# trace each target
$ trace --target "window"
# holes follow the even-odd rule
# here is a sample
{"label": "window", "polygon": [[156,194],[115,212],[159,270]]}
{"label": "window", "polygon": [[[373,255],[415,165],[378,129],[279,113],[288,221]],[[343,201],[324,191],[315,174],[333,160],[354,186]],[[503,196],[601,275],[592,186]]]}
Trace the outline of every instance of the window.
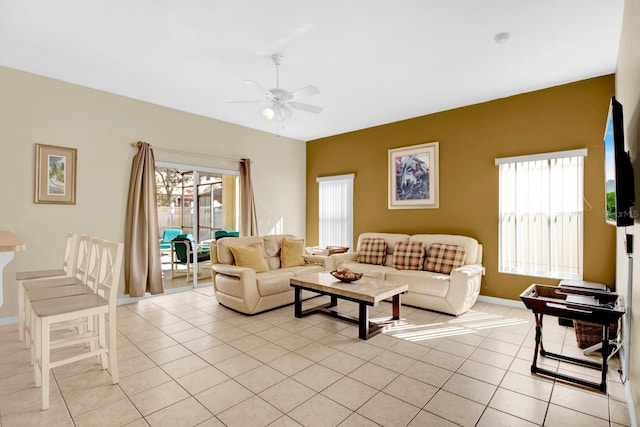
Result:
{"label": "window", "polygon": [[587,149],[526,156],[496,159],[496,163],[499,167],[499,272],[562,279],[581,280],[583,271],[583,162]]}
{"label": "window", "polygon": [[238,218],[237,200],[238,178],[239,172],[226,170],[198,167],[157,162],[156,173],[156,182],[159,226],[161,235],[164,228],[180,229],[185,233],[192,234],[196,241],[200,241],[213,239],[215,231],[223,229],[232,231],[237,230]]}
{"label": "window", "polygon": [[320,246],[346,246],[352,249],[353,239],[353,183],[355,176],[353,173],[346,175],[320,177],[316,179],[319,184],[319,242]]}

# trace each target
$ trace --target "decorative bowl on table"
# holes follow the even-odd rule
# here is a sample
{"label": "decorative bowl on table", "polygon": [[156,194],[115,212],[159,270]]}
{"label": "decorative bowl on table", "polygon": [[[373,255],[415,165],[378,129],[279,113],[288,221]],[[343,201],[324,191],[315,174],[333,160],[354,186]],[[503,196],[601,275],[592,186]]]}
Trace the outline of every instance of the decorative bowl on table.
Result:
{"label": "decorative bowl on table", "polygon": [[355,272],[345,269],[341,270],[335,270],[330,273],[332,276],[343,282],[350,283],[358,280],[363,277],[363,273],[359,273]]}

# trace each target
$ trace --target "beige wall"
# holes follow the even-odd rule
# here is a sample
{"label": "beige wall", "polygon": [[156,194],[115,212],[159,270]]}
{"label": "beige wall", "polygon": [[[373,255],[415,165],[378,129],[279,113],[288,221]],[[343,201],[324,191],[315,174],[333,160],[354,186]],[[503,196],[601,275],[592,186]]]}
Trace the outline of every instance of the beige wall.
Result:
{"label": "beige wall", "polygon": [[[0,229],[9,229],[26,242],[27,251],[16,253],[14,260],[4,270],[4,303],[0,309],[0,323],[10,321],[17,313],[17,295],[14,278],[16,271],[61,266],[64,237],[67,231],[76,231],[123,242],[126,203],[131,162],[136,150],[131,144],[139,140],[147,141],[153,146],[204,154],[199,156],[174,154],[156,149],[156,160],[178,162],[195,165],[234,168],[236,163],[223,161],[206,155],[235,159],[252,158],[252,169],[260,233],[264,234],[276,229],[303,237],[305,232],[305,143],[111,94],[11,69],[0,67]],[[72,206],[33,204],[34,143],[72,147],[78,149],[77,184],[77,204]]]}
{"label": "beige wall", "polygon": [[[483,295],[517,300],[520,293],[532,283],[558,283],[554,281],[498,273],[498,169],[494,164],[494,158],[582,148],[589,149],[585,162],[585,178],[584,279],[613,284],[615,271],[614,253],[615,229],[604,221],[604,158],[603,137],[609,101],[614,92],[614,76],[597,78],[448,111],[313,141],[307,143],[307,237],[310,244],[318,243],[318,187],[315,177],[355,172],[354,193],[354,242],[361,232],[448,233],[472,236],[484,245],[484,262],[486,274],[481,291]],[[439,141],[440,183],[439,209],[387,210],[387,169],[388,149],[424,143]]]}
{"label": "beige wall", "polygon": [[[635,171],[636,209],[640,208],[640,51],[637,46],[640,39],[640,0],[625,0],[623,23],[616,75],[616,97],[622,103],[625,125],[625,141],[630,152]],[[635,415],[640,414],[640,321],[637,313],[640,313],[640,245],[640,225],[637,219],[635,225],[618,231],[618,242],[616,246],[618,265],[617,272],[619,288],[626,298],[627,306],[631,308],[630,377],[629,381]],[[631,296],[627,291],[627,271],[628,259],[624,246],[624,232],[635,236],[633,256],[633,275]]]}

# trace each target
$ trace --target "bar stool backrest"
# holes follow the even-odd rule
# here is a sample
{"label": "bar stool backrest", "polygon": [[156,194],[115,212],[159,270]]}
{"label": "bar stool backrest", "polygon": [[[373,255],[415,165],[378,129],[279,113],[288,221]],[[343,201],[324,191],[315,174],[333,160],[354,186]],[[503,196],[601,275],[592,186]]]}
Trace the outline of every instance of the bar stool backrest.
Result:
{"label": "bar stool backrest", "polygon": [[67,276],[74,276],[77,265],[78,247],[78,239],[79,235],[74,232],[68,232],[66,238],[65,250],[63,262],[63,268]]}

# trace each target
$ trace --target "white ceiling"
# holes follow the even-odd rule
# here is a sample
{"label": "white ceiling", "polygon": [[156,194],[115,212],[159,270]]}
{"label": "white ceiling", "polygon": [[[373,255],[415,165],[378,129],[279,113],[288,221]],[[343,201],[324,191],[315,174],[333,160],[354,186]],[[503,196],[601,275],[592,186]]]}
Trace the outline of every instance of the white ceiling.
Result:
{"label": "white ceiling", "polygon": [[[163,0],[0,0],[0,65],[18,69],[305,141],[615,72],[624,0]],[[257,81],[267,88],[275,87],[275,68],[269,57],[276,52],[285,55],[280,70],[280,86],[288,90],[315,84],[321,93],[301,101],[324,107],[323,113],[315,114],[295,110],[282,129],[262,117],[260,104],[232,104],[228,101],[261,99],[261,93],[242,82],[248,79]],[[511,33],[507,43],[496,44],[493,37],[500,32]]]}

